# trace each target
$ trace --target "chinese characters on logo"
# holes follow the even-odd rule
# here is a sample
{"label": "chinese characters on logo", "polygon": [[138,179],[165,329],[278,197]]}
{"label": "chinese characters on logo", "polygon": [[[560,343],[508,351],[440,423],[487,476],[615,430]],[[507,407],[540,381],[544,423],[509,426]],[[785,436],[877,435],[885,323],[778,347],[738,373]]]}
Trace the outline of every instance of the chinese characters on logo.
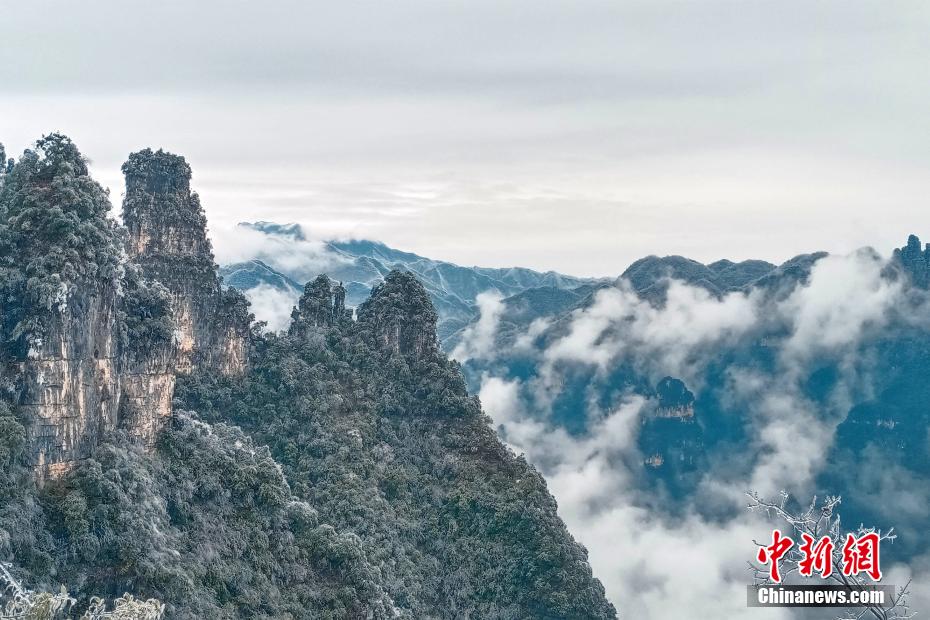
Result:
{"label": "chinese characters on logo", "polygon": [[[858,537],[849,533],[842,548],[842,574],[846,576],[855,576],[865,572],[874,582],[882,579],[879,555],[879,536],[875,533],[865,533]],[[805,533],[801,535],[803,543],[798,547],[802,557],[798,562],[798,571],[800,575],[810,577],[816,572],[823,578],[829,577],[834,570],[833,559],[834,543],[828,535],[817,540]],[[774,583],[781,583],[782,577],[779,568],[779,562],[795,546],[795,541],[777,529],[773,531],[771,545],[759,547],[757,559],[760,563],[769,565],[769,576]]]}

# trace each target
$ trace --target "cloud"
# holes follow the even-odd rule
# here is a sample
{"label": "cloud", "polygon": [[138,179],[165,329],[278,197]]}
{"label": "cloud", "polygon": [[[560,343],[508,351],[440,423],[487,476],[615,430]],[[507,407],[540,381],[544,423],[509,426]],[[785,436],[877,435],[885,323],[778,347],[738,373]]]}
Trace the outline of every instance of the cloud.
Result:
{"label": "cloud", "polygon": [[320,274],[331,270],[338,265],[347,263],[349,259],[339,255],[329,249],[324,241],[315,239],[298,239],[286,236],[271,235],[245,226],[211,226],[210,234],[214,247],[217,262],[222,265],[257,259],[302,284]]}
{"label": "cloud", "polygon": [[558,364],[564,362],[593,365],[603,373],[621,358],[631,361],[654,380],[669,374],[694,382],[707,354],[713,354],[713,348],[732,343],[757,323],[755,301],[751,295],[732,293],[718,299],[702,288],[690,286],[677,280],[670,280],[665,304],[659,308],[640,298],[624,280],[615,288],[601,290],[596,295],[593,304],[574,313],[568,326],[568,332],[546,347],[542,355],[543,362],[540,374],[548,385]]}
{"label": "cloud", "polygon": [[263,283],[244,292],[251,305],[251,309],[257,320],[266,322],[268,330],[276,332],[287,328],[291,320],[291,311],[298,301],[300,293],[296,291],[284,290]]}
{"label": "cloud", "polygon": [[881,276],[888,262],[869,248],[845,256],[828,256],[818,261],[812,268],[809,285],[796,288],[786,300],[779,304],[779,310],[793,325],[793,332],[782,348],[782,359],[797,358],[800,362],[815,354],[847,348],[857,344],[866,330],[881,328],[886,322],[889,310],[901,295],[902,279],[890,280]]}
{"label": "cloud", "polygon": [[777,377],[759,377],[759,389],[750,394],[743,392],[743,406],[752,418],[754,427],[751,451],[758,456],[749,478],[731,485],[731,494],[737,494],[750,489],[770,498],[785,488],[802,497],[809,493],[815,477],[820,470],[833,442],[834,431],[841,419],[838,415],[826,416],[802,395],[797,384]]}
{"label": "cloud", "polygon": [[517,336],[514,342],[513,347],[515,351],[530,350],[534,346],[536,339],[548,329],[552,322],[550,318],[541,317],[533,320],[530,324],[525,332]]}
{"label": "cloud", "polygon": [[738,512],[736,517],[720,523],[708,522],[689,510],[683,517],[671,518],[643,504],[631,482],[639,473],[633,468],[642,467],[641,455],[636,454],[635,441],[645,400],[631,396],[579,438],[568,435],[565,430],[529,416],[519,396],[520,382],[485,376],[480,393],[481,402],[510,446],[539,467],[559,504],[560,514],[576,537],[587,546],[594,572],[602,581],[621,616],[658,620],[686,617],[783,618],[788,614],[770,610],[767,616],[745,607],[745,585],[751,580],[745,564],[754,554],[753,538],[762,538],[772,527],[752,515]]}
{"label": "cloud", "polygon": [[[537,377],[524,380],[484,374],[479,396],[503,439],[542,471],[571,531],[587,546],[594,570],[623,616],[659,620],[684,617],[793,618],[788,610],[747,609],[744,588],[752,579],[746,567],[755,550],[752,540],[768,537],[773,523],[746,511],[744,492],[751,489],[771,498],[784,488],[804,502],[825,464],[838,425],[845,417],[851,404],[870,392],[871,375],[863,348],[903,304],[901,283],[883,277],[888,261],[870,251],[858,251],[846,256],[831,256],[817,262],[808,279],[783,296],[773,297],[758,291],[732,294],[719,298],[681,282],[669,282],[668,302],[658,308],[640,299],[625,285],[599,292],[591,305],[540,331],[539,325],[526,334],[522,346],[536,343]],[[666,374],[682,377],[701,399],[702,389],[715,389],[727,409],[742,417],[749,428],[746,442],[715,461],[690,498],[677,498],[674,506],[643,488],[643,457],[637,443],[641,421],[655,403],[629,392],[614,395],[606,412],[591,398],[575,414],[589,420],[581,433],[568,433],[549,408],[573,367],[591,368],[588,391],[606,397],[608,375],[622,363],[651,378]],[[925,516],[926,493],[906,490],[916,482],[886,468],[880,475],[896,477],[870,486],[891,492],[872,501],[889,504],[888,522],[921,523]],[[828,361],[839,371],[825,398],[812,399],[805,387],[811,373]],[[724,360],[724,385],[705,385],[709,365]],[[746,347],[768,351],[766,364],[757,364],[758,356],[727,356]],[[535,382],[544,381],[552,393],[541,400]],[[894,571],[928,574],[918,563]]]}
{"label": "cloud", "polygon": [[463,330],[461,338],[451,355],[457,360],[462,363],[473,357],[489,359],[493,357],[497,332],[501,317],[505,309],[502,294],[496,290],[489,290],[478,294],[476,298],[476,304],[479,310],[479,317],[477,321]]}

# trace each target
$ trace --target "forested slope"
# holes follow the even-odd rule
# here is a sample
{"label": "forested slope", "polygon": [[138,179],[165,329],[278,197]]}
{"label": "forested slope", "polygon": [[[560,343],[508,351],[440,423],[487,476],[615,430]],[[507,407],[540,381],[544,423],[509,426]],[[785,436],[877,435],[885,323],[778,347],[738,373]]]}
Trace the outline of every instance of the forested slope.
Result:
{"label": "forested slope", "polygon": [[[411,275],[392,271],[353,318],[345,309],[345,291],[322,276],[306,286],[288,333],[261,335],[240,295],[220,293],[198,198],[189,189],[190,169],[181,157],[147,150],[133,155],[124,170],[133,182],[123,210],[135,218],[129,232],[108,218],[108,194],[90,178],[84,157],[65,136],[46,137],[0,175],[0,315],[2,363],[0,405],[0,560],[23,587],[56,593],[63,584],[74,598],[69,614],[78,618],[96,596],[112,600],[126,593],[163,602],[167,618],[613,618],[615,611],[588,565],[586,552],[568,533],[540,474],[500,443],[475,397],[468,395],[460,369],[438,349],[435,311],[423,286]],[[197,286],[185,285],[183,264],[198,263]],[[177,230],[180,221],[200,229]]]}

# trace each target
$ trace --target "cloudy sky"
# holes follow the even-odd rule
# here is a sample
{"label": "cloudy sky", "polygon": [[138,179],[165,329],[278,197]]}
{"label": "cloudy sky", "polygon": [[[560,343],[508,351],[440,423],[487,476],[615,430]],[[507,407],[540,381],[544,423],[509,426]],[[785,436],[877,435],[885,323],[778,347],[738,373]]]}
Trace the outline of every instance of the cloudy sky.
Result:
{"label": "cloudy sky", "polygon": [[317,236],[367,236],[432,257],[488,266],[520,265],[586,275],[615,275],[640,255],[677,253],[703,260],[755,257],[778,261],[814,248],[843,252],[868,243],[887,251],[912,231],[930,237],[930,80],[930,5],[924,2],[722,2],[614,1],[376,2],[47,2],[40,0],[0,5],[0,139],[14,155],[52,129],[70,134],[93,162],[93,171],[118,202],[123,187],[118,167],[130,151],[146,146],[161,147],[186,155],[215,231],[245,218],[300,222]]}

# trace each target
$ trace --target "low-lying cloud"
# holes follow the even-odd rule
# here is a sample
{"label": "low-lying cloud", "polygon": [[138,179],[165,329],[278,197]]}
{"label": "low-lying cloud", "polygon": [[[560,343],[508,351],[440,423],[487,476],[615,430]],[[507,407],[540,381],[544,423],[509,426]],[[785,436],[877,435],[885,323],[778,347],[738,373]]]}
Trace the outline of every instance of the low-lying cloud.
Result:
{"label": "low-lying cloud", "polygon": [[496,337],[501,315],[504,311],[503,296],[499,291],[489,290],[478,294],[476,298],[476,304],[479,310],[479,317],[477,321],[462,331],[461,339],[451,354],[457,360],[462,363],[473,357],[488,359],[493,356]]}
{"label": "low-lying cloud", "polygon": [[217,262],[222,265],[248,261],[257,259],[302,284],[319,274],[330,271],[336,266],[347,263],[349,259],[332,251],[323,240],[288,236],[270,235],[258,230],[244,226],[231,226],[211,228],[211,235]]}
{"label": "low-lying cloud", "polygon": [[[871,377],[860,347],[887,324],[891,311],[902,303],[902,282],[883,277],[888,262],[869,250],[843,256],[830,256],[817,261],[807,279],[785,294],[774,296],[758,291],[717,296],[682,282],[669,281],[667,301],[659,306],[640,299],[626,284],[600,292],[589,306],[573,313],[563,325],[541,323],[516,340],[523,356],[535,346],[536,376],[522,379],[485,373],[479,396],[503,438],[517,453],[522,453],[543,472],[571,531],[587,546],[593,568],[623,617],[657,619],[689,617],[790,618],[790,611],[747,609],[744,586],[752,581],[747,562],[754,557],[754,540],[768,537],[773,524],[746,510],[744,492],[751,489],[770,497],[787,488],[804,502],[824,464],[838,426],[853,403],[871,392]],[[561,390],[566,370],[579,366],[591,369],[594,384],[623,362],[653,380],[665,375],[683,378],[700,399],[702,388],[724,391],[727,408],[741,413],[751,430],[739,468],[708,472],[684,507],[669,507],[639,488],[644,462],[636,444],[642,420],[656,403],[633,393],[616,394],[608,411],[586,402],[588,425],[581,434],[571,434],[553,419],[550,405]],[[732,345],[770,349],[768,368],[733,360],[726,365],[724,386],[703,386],[707,366]],[[823,360],[831,361],[839,373],[826,398],[813,400],[805,392],[805,381]],[[927,581],[927,565],[887,566],[887,572]],[[920,495],[902,499],[908,514],[896,512],[888,518],[921,519]],[[549,390],[548,398],[540,398],[540,382]]]}
{"label": "low-lying cloud", "polygon": [[635,359],[642,369],[691,378],[703,363],[697,354],[709,345],[722,345],[744,333],[756,323],[757,315],[752,296],[734,292],[718,300],[706,290],[673,279],[669,284],[665,303],[659,308],[640,298],[625,280],[616,287],[598,291],[592,305],[576,312],[572,318],[568,333],[547,347],[543,354],[543,374],[550,372],[553,365],[563,361],[592,364],[604,371],[621,356]]}
{"label": "low-lying cloud", "polygon": [[299,292],[291,290],[283,290],[263,283],[255,287],[247,290],[244,294],[250,303],[252,311],[258,320],[267,323],[266,329],[275,332],[285,329],[289,326],[291,319],[291,313],[299,298]]}

